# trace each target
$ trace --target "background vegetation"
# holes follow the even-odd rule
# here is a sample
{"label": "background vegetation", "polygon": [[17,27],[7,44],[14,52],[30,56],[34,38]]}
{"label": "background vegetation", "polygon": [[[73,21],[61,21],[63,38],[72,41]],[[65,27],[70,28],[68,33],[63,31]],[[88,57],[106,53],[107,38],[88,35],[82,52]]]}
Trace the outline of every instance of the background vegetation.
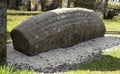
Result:
{"label": "background vegetation", "polygon": [[108,8],[111,9],[116,9],[120,10],[120,3],[108,2]]}
{"label": "background vegetation", "polygon": [[37,74],[35,72],[26,70],[20,70],[12,68],[8,66],[2,66],[4,67],[0,66],[0,74]]}

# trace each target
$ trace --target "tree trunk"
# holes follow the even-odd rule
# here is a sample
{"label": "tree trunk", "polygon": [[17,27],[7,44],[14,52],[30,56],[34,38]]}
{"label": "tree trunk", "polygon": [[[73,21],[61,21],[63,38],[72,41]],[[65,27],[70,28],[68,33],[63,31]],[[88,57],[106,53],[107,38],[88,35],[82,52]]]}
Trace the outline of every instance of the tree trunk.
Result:
{"label": "tree trunk", "polygon": [[106,17],[105,16],[107,6],[108,2],[108,0],[96,0],[94,8],[95,12],[102,18]]}
{"label": "tree trunk", "polygon": [[67,5],[68,8],[70,8],[71,0],[68,0]]}
{"label": "tree trunk", "polygon": [[7,1],[5,0],[0,0],[0,63],[1,65],[6,62],[6,15]]}
{"label": "tree trunk", "polygon": [[104,18],[108,17],[107,16],[107,12],[108,0],[105,0],[104,3],[104,8],[103,6],[104,10]]}
{"label": "tree trunk", "polygon": [[40,0],[41,6],[41,10],[44,11],[45,11],[45,0]]}
{"label": "tree trunk", "polygon": [[71,1],[72,0],[62,0],[62,6],[63,8],[67,8],[70,7]]}
{"label": "tree trunk", "polygon": [[37,10],[37,6],[38,4],[37,0],[31,0],[31,11],[33,11]]}

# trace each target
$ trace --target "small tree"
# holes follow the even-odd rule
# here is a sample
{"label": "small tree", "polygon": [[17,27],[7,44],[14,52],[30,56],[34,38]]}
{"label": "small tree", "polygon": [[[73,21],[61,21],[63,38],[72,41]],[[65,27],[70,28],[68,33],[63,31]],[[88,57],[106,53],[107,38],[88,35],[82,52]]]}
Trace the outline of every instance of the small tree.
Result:
{"label": "small tree", "polygon": [[41,6],[41,10],[44,11],[45,9],[45,0],[40,0]]}
{"label": "small tree", "polygon": [[0,0],[0,64],[2,64],[6,62],[6,15],[7,1],[5,0]]}

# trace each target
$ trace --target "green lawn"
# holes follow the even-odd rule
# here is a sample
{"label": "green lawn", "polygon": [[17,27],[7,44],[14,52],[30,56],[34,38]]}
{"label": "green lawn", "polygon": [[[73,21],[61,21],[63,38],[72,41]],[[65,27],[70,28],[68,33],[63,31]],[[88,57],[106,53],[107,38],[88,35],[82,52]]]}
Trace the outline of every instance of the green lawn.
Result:
{"label": "green lawn", "polygon": [[[70,71],[66,72],[66,74],[120,74],[120,47],[118,48],[116,49],[118,50],[111,51],[104,53],[103,54],[101,57],[87,64],[80,66],[80,68]],[[7,32],[8,40],[10,40],[10,36],[9,34],[13,28],[22,22],[29,18],[33,16],[34,15],[30,13],[32,12],[25,12],[25,15],[23,12],[19,11],[11,10],[13,11],[9,10],[8,9],[7,24]],[[120,37],[120,22],[118,22],[111,20],[103,20],[107,29],[107,30],[106,34],[119,35]],[[25,70],[19,71],[20,70],[13,71],[13,69],[8,67],[3,67],[5,68],[0,67],[0,74],[29,74],[34,72],[29,72]],[[31,13],[38,14],[38,12],[37,12],[33,12]],[[16,14],[17,12],[17,16]]]}
{"label": "green lawn", "polygon": [[14,15],[7,15],[7,32],[10,32],[13,28],[27,19],[31,17],[31,15],[27,16],[29,15],[21,15],[23,16],[17,15],[12,16]]}
{"label": "green lawn", "polygon": [[111,20],[104,20],[104,21],[107,31],[120,31],[120,22],[118,22]]}
{"label": "green lawn", "polygon": [[106,28],[106,34],[115,35],[116,36],[120,36],[120,22],[118,22],[111,20],[103,20],[105,24]]}
{"label": "green lawn", "polygon": [[5,67],[7,66],[1,67],[0,65],[0,74],[38,74],[32,71],[24,70],[16,70],[13,68],[8,67],[10,66]]}

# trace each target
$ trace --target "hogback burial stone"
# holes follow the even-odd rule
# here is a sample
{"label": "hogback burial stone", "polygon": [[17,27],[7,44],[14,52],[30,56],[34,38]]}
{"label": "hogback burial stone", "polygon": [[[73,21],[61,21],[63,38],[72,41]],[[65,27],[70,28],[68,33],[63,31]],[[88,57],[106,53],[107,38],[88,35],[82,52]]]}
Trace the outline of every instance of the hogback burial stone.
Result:
{"label": "hogback burial stone", "polygon": [[91,39],[98,37],[104,36],[105,31],[105,27],[102,21],[93,10],[90,10],[82,8],[64,8],[62,9],[58,9],[46,12],[43,13],[35,16],[29,19],[22,23],[18,26],[12,30],[11,35],[13,42],[14,48],[19,51],[25,54],[32,56],[38,54],[38,53],[47,51],[53,49],[58,48],[62,48],[71,46],[80,42],[83,41]]}

